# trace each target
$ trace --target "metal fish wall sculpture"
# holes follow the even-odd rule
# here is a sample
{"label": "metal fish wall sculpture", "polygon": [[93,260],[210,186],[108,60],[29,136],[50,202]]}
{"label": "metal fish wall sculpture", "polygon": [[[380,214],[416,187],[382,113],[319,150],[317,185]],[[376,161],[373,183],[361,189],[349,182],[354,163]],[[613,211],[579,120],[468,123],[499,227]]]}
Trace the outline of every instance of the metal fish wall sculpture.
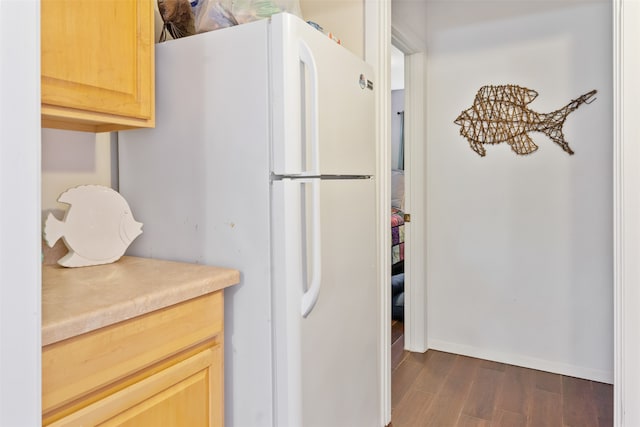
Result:
{"label": "metal fish wall sculpture", "polygon": [[572,101],[564,107],[550,113],[538,113],[527,108],[528,104],[532,102],[538,95],[536,91],[515,85],[508,85],[492,86],[488,85],[480,88],[471,107],[461,113],[454,122],[461,126],[459,133],[468,140],[472,149],[483,157],[486,153],[483,144],[497,144],[503,142],[507,142],[515,153],[523,155],[537,151],[538,147],[527,134],[532,131],[543,132],[569,154],[574,154],[563,134],[562,127],[568,115],[584,103],[588,104],[594,101],[597,90],[593,90]]}

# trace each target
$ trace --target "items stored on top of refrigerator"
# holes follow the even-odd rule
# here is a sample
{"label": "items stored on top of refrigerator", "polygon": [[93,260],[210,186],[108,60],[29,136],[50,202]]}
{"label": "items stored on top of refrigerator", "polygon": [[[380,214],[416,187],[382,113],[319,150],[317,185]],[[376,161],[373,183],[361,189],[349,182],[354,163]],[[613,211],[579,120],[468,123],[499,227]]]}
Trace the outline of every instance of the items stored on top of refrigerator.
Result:
{"label": "items stored on top of refrigerator", "polygon": [[[190,36],[198,33],[207,32],[268,18],[277,13],[285,12],[293,14],[302,19],[302,15],[299,0],[163,0],[157,0],[157,19],[160,29],[156,28],[156,40],[160,42]],[[342,44],[341,40],[332,32],[326,30],[318,23],[307,20],[307,23],[337,43]]]}
{"label": "items stored on top of refrigerator", "polygon": [[230,267],[241,271],[241,283],[225,292],[225,426],[230,427],[368,427],[380,424],[380,363],[378,355],[379,316],[377,290],[374,99],[372,67],[298,18],[285,12],[266,19],[176,40],[156,46],[156,129],[132,130],[119,133],[119,189],[146,230],[132,245],[128,254]]}
{"label": "items stored on top of refrigerator", "polygon": [[212,31],[271,17],[274,13],[287,12],[302,18],[299,0],[157,0],[158,10],[164,24],[161,37],[156,39],[162,41],[190,36],[199,33]]}
{"label": "items stored on top of refrigerator", "polygon": [[313,21],[307,21],[307,23],[317,30],[324,34],[328,37],[334,41],[339,44],[342,44],[341,40],[334,34],[333,33],[329,31],[325,31],[324,28],[317,23]]}
{"label": "items stored on top of refrigerator", "polygon": [[275,14],[282,12],[287,12],[302,18],[299,0],[195,0],[191,2],[195,18],[197,33],[204,32],[255,21],[261,19],[268,18]]}

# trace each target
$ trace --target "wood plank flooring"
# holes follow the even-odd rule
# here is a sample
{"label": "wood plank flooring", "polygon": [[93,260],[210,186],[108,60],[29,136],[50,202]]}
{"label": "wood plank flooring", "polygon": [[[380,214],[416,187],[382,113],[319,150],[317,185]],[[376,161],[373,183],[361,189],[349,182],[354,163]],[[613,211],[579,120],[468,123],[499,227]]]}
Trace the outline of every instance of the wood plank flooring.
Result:
{"label": "wood plank flooring", "polygon": [[613,389],[611,385],[442,352],[430,350],[424,354],[411,353],[403,351],[392,373],[392,427],[571,427],[607,427],[613,425]]}
{"label": "wood plank flooring", "polygon": [[392,342],[391,355],[392,359],[391,361],[392,371],[396,369],[402,361],[404,356],[404,327],[403,322],[393,320],[391,330],[391,344]]}

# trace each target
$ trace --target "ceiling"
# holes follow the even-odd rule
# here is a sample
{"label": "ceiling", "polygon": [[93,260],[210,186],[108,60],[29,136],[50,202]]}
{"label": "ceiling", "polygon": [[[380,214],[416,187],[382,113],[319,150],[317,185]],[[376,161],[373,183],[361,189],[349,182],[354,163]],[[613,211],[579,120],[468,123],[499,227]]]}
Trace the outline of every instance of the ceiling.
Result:
{"label": "ceiling", "polygon": [[[437,32],[460,27],[501,20],[538,13],[574,6],[578,4],[606,2],[611,0],[392,0],[392,23],[394,35],[401,37],[403,42],[409,45],[403,47],[404,52],[422,51],[427,52],[429,42]],[[391,56],[391,90],[404,89],[404,53],[392,45]]]}
{"label": "ceiling", "polygon": [[452,28],[511,18],[530,14],[547,12],[552,10],[574,6],[578,4],[607,2],[611,0],[392,0],[392,27],[410,40],[414,50],[427,50],[429,40],[433,33]]}

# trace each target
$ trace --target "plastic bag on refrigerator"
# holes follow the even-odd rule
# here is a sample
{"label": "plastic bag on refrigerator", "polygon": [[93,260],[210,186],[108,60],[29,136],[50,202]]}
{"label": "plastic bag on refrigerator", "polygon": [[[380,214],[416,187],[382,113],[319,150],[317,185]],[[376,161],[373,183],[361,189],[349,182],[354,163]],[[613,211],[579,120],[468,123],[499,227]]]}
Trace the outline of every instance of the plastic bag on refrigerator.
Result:
{"label": "plastic bag on refrigerator", "polygon": [[192,4],[195,16],[195,27],[197,33],[205,32],[267,18],[276,13],[283,12],[288,12],[301,17],[301,13],[299,0],[194,0]]}

